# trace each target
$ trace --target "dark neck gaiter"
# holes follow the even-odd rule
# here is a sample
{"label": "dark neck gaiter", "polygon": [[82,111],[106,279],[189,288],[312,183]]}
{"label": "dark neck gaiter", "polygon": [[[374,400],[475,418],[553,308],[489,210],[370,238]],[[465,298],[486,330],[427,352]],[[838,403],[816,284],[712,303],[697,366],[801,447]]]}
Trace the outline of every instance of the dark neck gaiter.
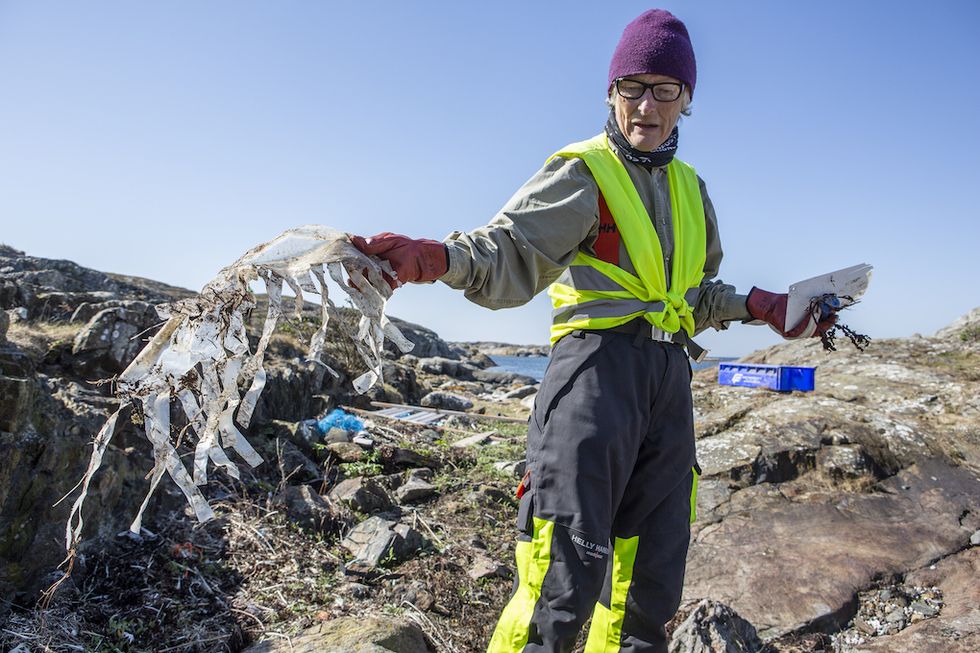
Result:
{"label": "dark neck gaiter", "polygon": [[628,160],[644,167],[648,170],[652,168],[667,165],[673,158],[676,152],[678,140],[678,130],[676,125],[666,140],[658,148],[651,152],[643,152],[633,147],[619,128],[613,112],[611,111],[605,127],[605,132],[617,150]]}

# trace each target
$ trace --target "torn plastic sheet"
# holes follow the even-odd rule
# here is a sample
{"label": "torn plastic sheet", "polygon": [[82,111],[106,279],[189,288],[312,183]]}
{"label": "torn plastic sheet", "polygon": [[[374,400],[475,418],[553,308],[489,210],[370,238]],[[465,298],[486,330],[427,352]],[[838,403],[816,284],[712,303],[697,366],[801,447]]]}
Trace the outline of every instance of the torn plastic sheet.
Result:
{"label": "torn plastic sheet", "polygon": [[[326,227],[309,225],[286,231],[274,239],[252,249],[209,282],[198,296],[158,307],[158,313],[168,321],[117,380],[117,396],[142,408],[146,434],[153,446],[155,464],[150,475],[150,488],[129,529],[138,536],[147,503],[166,472],[177,483],[200,522],[214,516],[199,487],[207,483],[209,462],[225,469],[229,475],[239,478],[238,466],[228,456],[229,449],[253,468],[263,461],[238,428],[247,429],[267,378],[262,360],[283,311],[283,284],[296,294],[292,312],[298,317],[302,312],[305,292],[321,296],[321,325],[311,339],[309,359],[320,364],[329,322],[340,313],[329,296],[326,274],[347,294],[361,318],[355,331],[341,319],[332,320],[353,342],[369,370],[352,382],[357,392],[363,393],[382,378],[382,349],[386,336],[403,351],[410,351],[414,345],[388,320],[383,311],[392,291],[382,275],[396,276],[388,263],[366,256],[354,247],[346,234]],[[71,510],[66,529],[66,548],[73,553],[81,537],[83,503],[116,427],[122,407],[111,416],[95,438],[90,463],[79,485],[82,489]],[[255,305],[248,283],[262,279],[269,301],[263,329],[254,352],[250,352],[245,328],[246,316]],[[188,423],[183,437],[197,437],[190,474],[171,441],[171,409],[183,411]],[[239,394],[239,383],[249,386],[244,395]]]}

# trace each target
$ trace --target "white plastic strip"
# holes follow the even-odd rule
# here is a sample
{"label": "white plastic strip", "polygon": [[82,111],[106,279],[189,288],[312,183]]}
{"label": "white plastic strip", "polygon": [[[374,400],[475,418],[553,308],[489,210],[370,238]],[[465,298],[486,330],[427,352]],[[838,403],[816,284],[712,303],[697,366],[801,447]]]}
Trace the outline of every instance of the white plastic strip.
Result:
{"label": "white plastic strip", "polygon": [[[273,240],[251,249],[233,264],[225,268],[195,296],[157,309],[167,322],[118,379],[119,398],[142,406],[147,439],[152,443],[155,463],[148,492],[133,521],[132,530],[138,533],[144,511],[165,472],[176,482],[201,522],[214,516],[198,486],[208,483],[208,460],[238,478],[238,467],[229,459],[224,449],[231,448],[251,466],[263,461],[235,424],[247,428],[267,380],[263,358],[282,311],[282,285],[288,285],[296,295],[293,306],[298,318],[303,313],[304,292],[321,295],[320,325],[310,342],[310,358],[319,361],[325,345],[328,321],[338,325],[368,366],[368,372],[353,381],[357,392],[365,392],[382,377],[383,341],[387,337],[405,352],[413,346],[384,315],[385,303],[392,293],[382,274],[394,275],[387,262],[367,257],[354,247],[346,234],[326,227],[310,225],[286,231]],[[66,547],[73,552],[81,536],[83,504],[117,424],[118,410],[107,421],[94,440],[92,456],[66,526]],[[265,282],[269,306],[256,352],[250,353],[244,317],[255,305],[248,284],[260,278]],[[188,441],[194,437],[193,477],[187,472],[171,440],[170,398],[175,396],[190,425],[186,431]],[[324,276],[324,267],[362,316],[357,331],[346,327],[331,299]],[[243,398],[238,391],[238,382],[251,384]]]}

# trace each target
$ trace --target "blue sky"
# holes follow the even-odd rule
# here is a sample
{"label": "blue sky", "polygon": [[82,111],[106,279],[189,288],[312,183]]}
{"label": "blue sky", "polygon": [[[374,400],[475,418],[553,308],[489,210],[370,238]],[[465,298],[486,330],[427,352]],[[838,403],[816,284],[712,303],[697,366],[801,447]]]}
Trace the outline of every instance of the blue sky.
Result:
{"label": "blue sky", "polygon": [[[149,277],[195,290],[249,248],[293,226],[314,222],[365,235],[386,230],[433,238],[483,225],[554,150],[599,132],[605,119],[604,95],[609,58],[625,24],[652,5],[638,2],[161,2],[0,2],[0,240],[38,256],[71,259],[92,268]],[[692,116],[682,123],[679,156],[693,164],[706,181],[718,214],[726,256],[720,277],[746,291],[753,285],[780,291],[796,280],[863,261],[877,268],[867,297],[844,321],[877,338],[931,333],[977,305],[980,175],[980,3],[831,2],[664,2],[688,25],[699,64]],[[549,305],[543,295],[524,308],[492,312],[469,303],[457,292],[440,284],[401,289],[391,302],[390,313],[429,326],[448,339],[547,342]],[[739,326],[701,337],[716,355],[739,355],[779,340],[767,328]]]}

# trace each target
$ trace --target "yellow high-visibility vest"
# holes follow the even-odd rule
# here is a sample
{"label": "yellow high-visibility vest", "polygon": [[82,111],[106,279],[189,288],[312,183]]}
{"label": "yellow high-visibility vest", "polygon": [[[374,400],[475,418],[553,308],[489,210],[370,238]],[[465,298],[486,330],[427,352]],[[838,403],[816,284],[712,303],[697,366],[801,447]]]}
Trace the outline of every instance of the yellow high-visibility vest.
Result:
{"label": "yellow high-visibility vest", "polygon": [[669,289],[666,280],[663,251],[653,223],[623,164],[610,147],[605,133],[591,139],[569,145],[551,157],[580,157],[591,171],[620,233],[635,274],[613,263],[579,252],[571,265],[548,290],[553,306],[553,323],[551,329],[551,343],[578,329],[605,329],[621,325],[640,317],[667,333],[677,333],[682,327],[689,337],[694,335],[693,305],[696,301],[706,259],[706,236],[704,210],[697,176],[693,167],[675,158],[667,166],[674,239]]}

